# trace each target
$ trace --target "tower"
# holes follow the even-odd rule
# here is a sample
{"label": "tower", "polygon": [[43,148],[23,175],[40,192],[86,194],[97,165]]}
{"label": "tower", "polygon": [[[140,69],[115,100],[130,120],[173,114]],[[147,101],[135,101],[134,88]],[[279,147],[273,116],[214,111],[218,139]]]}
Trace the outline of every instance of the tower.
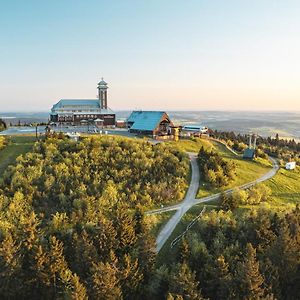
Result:
{"label": "tower", "polygon": [[107,84],[103,79],[102,77],[101,80],[98,84],[98,96],[100,104],[100,108],[103,109],[107,109],[107,88],[108,90]]}

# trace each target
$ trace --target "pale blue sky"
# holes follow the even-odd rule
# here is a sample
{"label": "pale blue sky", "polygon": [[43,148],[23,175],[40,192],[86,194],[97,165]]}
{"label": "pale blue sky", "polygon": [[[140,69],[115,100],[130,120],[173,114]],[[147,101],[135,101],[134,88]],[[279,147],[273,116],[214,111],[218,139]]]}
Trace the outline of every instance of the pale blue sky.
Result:
{"label": "pale blue sky", "polygon": [[102,75],[109,84],[109,105],[114,109],[143,109],[246,110],[250,109],[291,110],[300,110],[300,2],[287,0],[221,1],[207,0],[185,1],[141,0],[137,1],[51,0],[0,0],[0,111],[47,110],[61,98],[95,98],[96,86]]}

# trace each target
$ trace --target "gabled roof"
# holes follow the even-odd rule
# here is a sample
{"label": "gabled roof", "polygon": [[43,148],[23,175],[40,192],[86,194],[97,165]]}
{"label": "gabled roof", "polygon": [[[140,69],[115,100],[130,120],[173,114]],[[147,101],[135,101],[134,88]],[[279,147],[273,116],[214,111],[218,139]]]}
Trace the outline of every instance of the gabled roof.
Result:
{"label": "gabled roof", "polygon": [[127,122],[133,122],[133,124],[130,128],[130,129],[141,130],[153,131],[159,124],[165,112],[161,111],[133,111],[127,120]]}
{"label": "gabled roof", "polygon": [[52,109],[62,108],[70,106],[92,106],[96,108],[100,108],[100,103],[98,99],[63,99],[58,102],[59,103],[54,104]]}

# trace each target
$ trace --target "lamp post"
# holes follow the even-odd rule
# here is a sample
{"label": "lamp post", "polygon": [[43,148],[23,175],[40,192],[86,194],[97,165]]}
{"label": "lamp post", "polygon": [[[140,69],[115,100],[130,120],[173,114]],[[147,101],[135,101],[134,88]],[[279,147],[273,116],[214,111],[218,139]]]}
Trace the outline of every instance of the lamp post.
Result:
{"label": "lamp post", "polygon": [[35,135],[37,142],[38,140],[38,127],[37,129],[38,123],[31,123],[31,126],[35,127]]}

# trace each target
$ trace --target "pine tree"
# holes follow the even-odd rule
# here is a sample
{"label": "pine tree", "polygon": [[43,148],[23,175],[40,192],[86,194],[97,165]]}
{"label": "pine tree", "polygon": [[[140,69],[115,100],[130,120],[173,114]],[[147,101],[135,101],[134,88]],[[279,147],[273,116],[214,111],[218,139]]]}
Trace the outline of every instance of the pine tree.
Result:
{"label": "pine tree", "polygon": [[57,297],[57,293],[58,293],[60,288],[60,284],[59,280],[60,278],[60,274],[64,274],[62,273],[69,269],[68,268],[67,263],[64,256],[63,251],[64,250],[63,243],[56,238],[55,236],[51,236],[50,239],[49,263],[49,276],[51,281],[51,285],[53,288],[54,297]]}
{"label": "pine tree", "polygon": [[264,292],[263,285],[264,279],[259,270],[259,263],[256,258],[256,251],[253,247],[251,243],[248,243],[246,249],[246,254],[243,262],[238,264],[237,269],[237,277],[236,279],[238,283],[238,296],[242,299],[259,299],[263,296]]}
{"label": "pine tree", "polygon": [[169,292],[173,295],[180,296],[184,299],[189,300],[199,300],[203,299],[203,298],[198,288],[199,283],[196,281],[195,277],[195,273],[192,272],[186,263],[182,263],[184,264],[178,265],[174,268],[172,278],[171,276],[170,288]]}
{"label": "pine tree", "polygon": [[187,262],[190,255],[190,252],[189,245],[186,239],[184,238],[180,244],[179,250],[180,262],[182,262],[180,263]]}
{"label": "pine tree", "polygon": [[[22,264],[22,259],[20,251],[20,245],[16,242],[11,234],[7,234],[7,235],[4,239],[0,244],[0,298],[6,298],[8,299],[17,298],[20,291],[23,287]],[[18,289],[15,288],[17,285]]]}
{"label": "pine tree", "polygon": [[225,260],[224,256],[222,255],[220,256],[219,256],[216,262],[217,264],[216,272],[217,280],[215,288],[215,294],[217,299],[229,299],[232,294],[232,277],[229,269],[229,265]]}
{"label": "pine tree", "polygon": [[67,269],[60,273],[60,280],[62,281],[63,287],[61,292],[66,299],[79,300],[88,300],[87,293],[85,286],[80,282],[79,277],[75,274],[74,274],[68,269]]}
{"label": "pine tree", "polygon": [[143,278],[143,275],[139,269],[138,261],[136,258],[135,260],[131,258],[129,254],[125,254],[121,263],[122,265],[122,269],[120,270],[121,276],[120,284],[122,288],[122,293],[125,299],[136,298],[137,298],[137,292]]}
{"label": "pine tree", "polygon": [[128,208],[123,205],[121,205],[117,207],[117,211],[115,213],[116,215],[114,221],[114,226],[117,232],[117,237],[116,237],[119,241],[120,244],[119,247],[118,255],[122,256],[123,254],[128,253],[137,240],[137,237],[135,233],[135,224],[133,219],[128,213]]}
{"label": "pine tree", "polygon": [[113,252],[111,252],[110,257],[110,261],[106,262],[107,263],[101,262],[94,265],[93,282],[93,286],[92,288],[93,292],[93,296],[95,299],[112,300],[122,299],[122,291],[119,282],[119,271],[117,267],[118,260],[117,259]]}
{"label": "pine tree", "polygon": [[279,235],[273,244],[269,252],[271,261],[277,268],[279,276],[279,281],[281,293],[283,298],[290,297],[296,297],[298,293],[299,271],[300,252],[299,249],[300,247],[296,237],[291,234],[289,225],[285,219],[282,223],[281,227],[279,231]]}

